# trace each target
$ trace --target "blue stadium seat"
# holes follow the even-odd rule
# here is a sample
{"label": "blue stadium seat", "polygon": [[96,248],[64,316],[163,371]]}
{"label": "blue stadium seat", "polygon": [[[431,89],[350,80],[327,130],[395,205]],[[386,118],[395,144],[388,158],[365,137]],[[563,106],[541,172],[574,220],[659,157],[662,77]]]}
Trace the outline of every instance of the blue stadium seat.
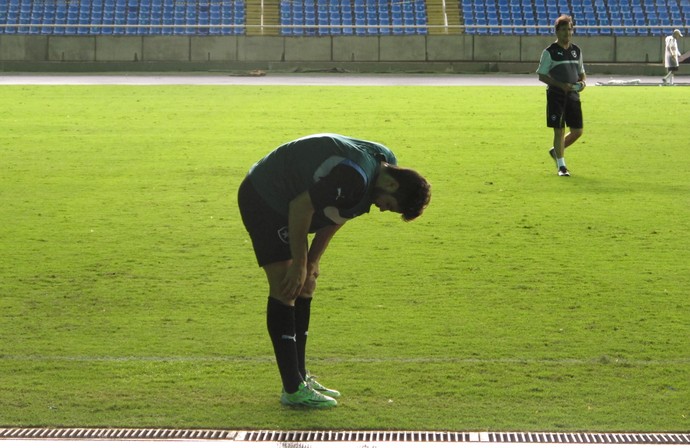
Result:
{"label": "blue stadium seat", "polygon": [[162,10],[152,10],[150,17],[150,23],[151,27],[149,29],[149,33],[158,35],[162,34],[162,30],[161,25],[163,25],[163,17]]}
{"label": "blue stadium seat", "polygon": [[55,22],[55,5],[51,4],[46,4],[45,9],[39,23],[41,26],[40,33],[48,35],[53,33],[54,28],[52,26]]}
{"label": "blue stadium seat", "polygon": [[138,25],[138,15],[135,11],[129,10],[126,17],[126,23],[127,27],[125,29],[125,34],[130,35],[137,34],[137,29],[134,25]]}
{"label": "blue stadium seat", "polygon": [[343,25],[341,15],[339,11],[330,13],[328,24],[334,27],[328,30],[328,33],[332,35],[339,35],[343,33],[342,26]]}
{"label": "blue stadium seat", "polygon": [[315,16],[311,15],[307,16],[306,14],[304,17],[304,26],[305,26],[303,34],[308,36],[312,36],[317,34],[316,26],[316,21]]}
{"label": "blue stadium seat", "polygon": [[552,24],[545,21],[543,22],[540,21],[536,24],[540,25],[540,26],[536,32],[540,35],[553,35],[553,31]]}
{"label": "blue stadium seat", "polygon": [[425,13],[423,14],[418,12],[416,18],[416,23],[418,27],[417,30],[417,34],[422,34],[426,35],[428,32],[428,30],[426,26],[428,24],[427,17]]}
{"label": "blue stadium seat", "polygon": [[[8,24],[10,22],[7,22],[7,17],[9,6],[6,2],[1,2],[0,5],[0,22],[4,24]],[[3,28],[0,28],[0,34],[2,34],[5,27],[1,27]]]}
{"label": "blue stadium seat", "polygon": [[364,13],[361,13],[355,12],[354,17],[354,33],[357,35],[362,35],[366,34],[366,19]]}
{"label": "blue stadium seat", "polygon": [[401,14],[396,13],[392,15],[392,34],[397,35],[401,35],[405,33],[405,31],[403,27],[403,19]]}
{"label": "blue stadium seat", "polygon": [[78,12],[75,8],[70,5],[67,10],[66,19],[66,25],[64,34],[72,35],[77,33],[77,29],[74,25],[78,24]]}
{"label": "blue stadium seat", "polygon": [[586,34],[591,35],[598,35],[600,31],[596,27],[598,26],[598,22],[594,17],[585,20],[586,30]]}
{"label": "blue stadium seat", "polygon": [[[113,9],[106,8],[103,12],[102,24],[101,33],[107,35],[113,34],[113,29],[112,25],[114,24],[114,20],[115,18]],[[57,17],[56,20],[57,23]]]}
{"label": "blue stadium seat", "polygon": [[304,36],[304,16],[301,7],[297,7],[296,5],[293,5],[293,12],[292,23],[293,27],[292,30],[292,34],[298,36]]}
{"label": "blue stadium seat", "polygon": [[171,11],[164,9],[162,16],[162,23],[163,27],[161,29],[161,35],[169,35],[173,34],[174,17]]}
{"label": "blue stadium seat", "polygon": [[485,16],[481,16],[483,17],[477,17],[474,23],[478,26],[474,29],[476,34],[484,35],[488,34],[488,22]]}
{"label": "blue stadium seat", "polygon": [[611,19],[611,23],[612,29],[613,34],[618,35],[622,34],[622,30],[621,29],[622,23],[621,19]]}
{"label": "blue stadium seat", "polygon": [[630,19],[624,19],[623,22],[624,27],[625,25],[624,34],[626,35],[633,36],[637,34],[635,29],[634,26],[634,22]]}
{"label": "blue stadium seat", "polygon": [[[19,26],[3,28],[0,32],[7,34],[19,32],[35,34],[106,35],[127,35],[170,34],[186,35],[225,34],[245,33],[244,0],[45,0],[0,0],[0,20],[14,20]],[[346,34],[427,34],[427,12],[424,0],[404,0],[392,2],[388,0],[338,0],[305,0],[305,8],[300,19],[300,12],[290,7],[302,3],[294,0],[285,0],[280,3],[282,34],[287,34],[286,25],[294,25],[297,35],[312,32],[305,29],[304,20],[308,21],[306,28],[310,29],[321,35]],[[478,11],[479,20],[487,19],[480,14],[490,10],[495,20],[497,2],[509,4],[509,0],[461,0],[464,5],[469,5]],[[362,20],[358,16],[354,23],[365,27],[355,30],[353,25],[352,5],[366,13]],[[527,0],[515,0],[530,8]],[[397,17],[392,16],[397,4]]]}
{"label": "blue stadium seat", "polygon": [[192,35],[197,33],[197,28],[195,27],[198,23],[197,11],[195,5],[187,5],[185,12],[185,25],[187,25],[183,34]]}
{"label": "blue stadium seat", "polygon": [[513,28],[513,34],[518,35],[522,35],[526,34],[526,31],[524,27],[525,24],[522,18],[515,18],[513,21],[513,26],[514,24],[515,28]]}
{"label": "blue stadium seat", "polygon": [[17,32],[21,34],[25,34],[29,33],[29,27],[27,26],[30,22],[31,18],[30,17],[30,13],[24,12],[20,12],[19,14],[19,18],[18,22],[19,26],[17,30]]}
{"label": "blue stadium seat", "polygon": [[342,34],[347,35],[352,35],[354,31],[352,27],[352,16],[351,12],[343,12],[342,15],[342,24],[343,26],[342,30]]}
{"label": "blue stadium seat", "polygon": [[[7,14],[7,23],[18,23],[19,17],[19,15],[18,10],[14,11],[10,9]],[[5,32],[5,34],[15,34],[17,31],[17,27],[11,26],[13,27],[8,27],[4,28]]]}
{"label": "blue stadium seat", "polygon": [[[197,16],[198,34],[202,35],[206,35],[210,34],[210,14],[207,8],[202,10],[200,7]],[[153,20],[151,20],[151,24],[153,24]]]}
{"label": "blue stadium seat", "polygon": [[525,20],[529,19],[534,20],[535,18],[535,13],[533,9],[531,8],[526,8],[528,9],[523,9],[523,12],[522,16]]}
{"label": "blue stadium seat", "polygon": [[415,21],[414,13],[408,11],[403,13],[403,22],[405,34],[416,34]]}
{"label": "blue stadium seat", "polygon": [[610,27],[610,22],[608,18],[602,18],[599,20],[599,24],[602,28],[599,29],[599,34],[602,35],[611,35],[612,31]]}
{"label": "blue stadium seat", "polygon": [[366,33],[370,35],[374,34],[378,34],[379,31],[377,27],[378,23],[378,17],[376,13],[375,12],[373,13],[367,13],[366,16],[366,22],[368,26],[366,30]]}
{"label": "blue stadium seat", "polygon": [[379,29],[379,33],[383,35],[387,35],[391,33],[391,29],[390,27],[391,23],[391,19],[389,14],[387,13],[389,12],[380,12],[379,15],[379,23],[380,27]]}
{"label": "blue stadium seat", "polygon": [[[217,35],[221,34],[221,30],[220,26],[222,22],[221,21],[221,17],[220,8],[215,9],[214,11],[212,7],[209,13],[209,25],[212,25],[209,29],[209,34],[213,35]],[[283,23],[281,18],[281,24]]]}
{"label": "blue stadium seat", "polygon": [[501,28],[499,28],[499,24],[497,16],[493,17],[488,17],[488,23],[491,27],[489,30],[489,34],[494,35],[502,34],[501,33]]}

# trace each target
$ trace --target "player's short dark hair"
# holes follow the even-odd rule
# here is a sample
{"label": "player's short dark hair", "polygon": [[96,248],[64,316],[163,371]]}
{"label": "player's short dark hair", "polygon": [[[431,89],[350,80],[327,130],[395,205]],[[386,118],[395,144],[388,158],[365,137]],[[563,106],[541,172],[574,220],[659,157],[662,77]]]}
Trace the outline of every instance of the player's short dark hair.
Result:
{"label": "player's short dark hair", "polygon": [[399,188],[391,195],[397,200],[403,221],[410,221],[420,216],[429,203],[431,196],[431,187],[428,181],[417,172],[411,169],[388,165],[388,174],[398,182]]}
{"label": "player's short dark hair", "polygon": [[565,24],[569,24],[571,27],[575,25],[574,24],[572,17],[568,15],[564,14],[562,14],[556,19],[555,24],[554,26],[556,31],[560,28],[559,27]]}

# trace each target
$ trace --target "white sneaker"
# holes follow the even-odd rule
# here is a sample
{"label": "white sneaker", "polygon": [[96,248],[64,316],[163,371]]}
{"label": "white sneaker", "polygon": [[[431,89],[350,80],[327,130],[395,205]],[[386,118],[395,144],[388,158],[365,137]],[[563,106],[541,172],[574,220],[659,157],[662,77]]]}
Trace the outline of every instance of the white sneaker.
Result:
{"label": "white sneaker", "polygon": [[561,166],[558,171],[558,175],[561,176],[569,177],[570,175],[569,171],[568,170],[565,166]]}

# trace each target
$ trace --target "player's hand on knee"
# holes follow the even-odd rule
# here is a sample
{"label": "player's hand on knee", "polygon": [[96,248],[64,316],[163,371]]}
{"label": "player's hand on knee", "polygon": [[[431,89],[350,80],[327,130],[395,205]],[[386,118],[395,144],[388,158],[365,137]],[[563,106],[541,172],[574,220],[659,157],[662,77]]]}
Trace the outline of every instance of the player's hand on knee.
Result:
{"label": "player's hand on knee", "polygon": [[289,299],[293,299],[296,298],[304,286],[307,276],[307,267],[300,263],[292,263],[288,269],[284,278],[281,284],[281,291],[283,296]]}
{"label": "player's hand on knee", "polygon": [[314,292],[316,288],[317,281],[316,281],[319,275],[319,267],[318,263],[308,263],[307,270],[307,276],[303,287],[300,295],[310,297]]}

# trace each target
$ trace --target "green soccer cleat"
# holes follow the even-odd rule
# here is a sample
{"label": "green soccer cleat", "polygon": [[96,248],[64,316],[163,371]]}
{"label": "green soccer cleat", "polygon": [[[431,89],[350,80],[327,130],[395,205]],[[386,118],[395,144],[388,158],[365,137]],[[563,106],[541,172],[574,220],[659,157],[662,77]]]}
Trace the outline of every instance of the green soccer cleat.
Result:
{"label": "green soccer cleat", "polygon": [[303,382],[299,386],[298,390],[294,393],[287,393],[283,390],[281,397],[281,403],[290,406],[301,406],[320,409],[333,407],[337,406],[337,402],[335,399],[316,391],[307,383]]}
{"label": "green soccer cleat", "polygon": [[340,392],[336,390],[330,389],[324,386],[317,381],[316,382],[316,377],[307,374],[305,380],[308,385],[314,390],[326,396],[336,398],[341,396]]}

